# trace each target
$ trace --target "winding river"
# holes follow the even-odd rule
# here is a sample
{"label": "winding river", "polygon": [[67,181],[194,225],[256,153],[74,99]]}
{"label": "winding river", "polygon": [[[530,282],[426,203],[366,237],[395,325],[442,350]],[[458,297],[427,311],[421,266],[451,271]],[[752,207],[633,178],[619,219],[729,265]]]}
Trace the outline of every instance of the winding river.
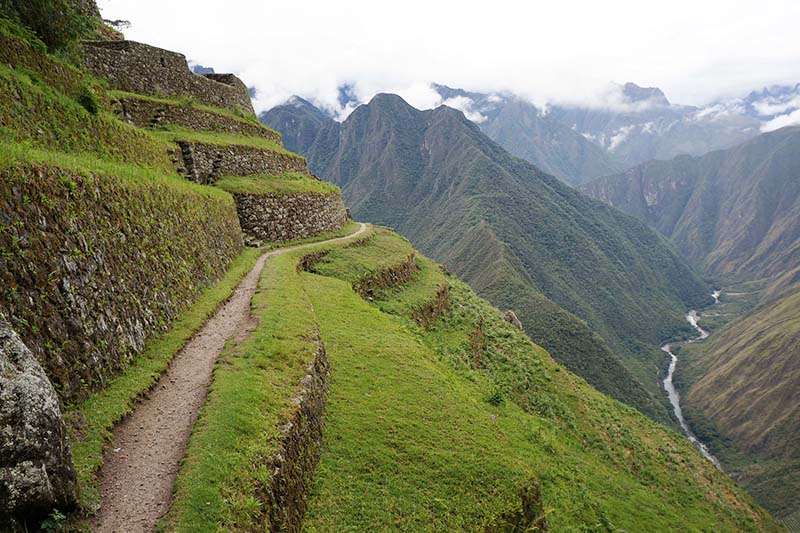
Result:
{"label": "winding river", "polygon": [[[699,440],[694,434],[684,418],[680,404],[680,397],[673,383],[673,378],[678,360],[677,356],[670,350],[673,345],[677,345],[693,343],[707,338],[710,334],[698,325],[699,316],[695,310],[691,310],[686,316],[686,320],[697,330],[698,336],[686,341],[682,341],[677,343],[669,343],[662,346],[661,350],[667,353],[671,359],[666,377],[663,381],[663,386],[668,395],[670,403],[672,404],[675,415],[678,420],[681,427],[688,438],[698,449],[701,453],[706,458],[719,468],[721,468],[719,461],[711,454],[706,445]],[[720,291],[714,291],[712,294],[715,304],[719,303]]]}

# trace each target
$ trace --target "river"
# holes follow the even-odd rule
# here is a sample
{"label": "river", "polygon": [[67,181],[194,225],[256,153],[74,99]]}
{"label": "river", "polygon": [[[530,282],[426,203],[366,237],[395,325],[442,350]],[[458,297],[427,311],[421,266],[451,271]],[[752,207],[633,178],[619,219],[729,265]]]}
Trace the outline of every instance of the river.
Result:
{"label": "river", "polygon": [[[678,345],[696,342],[707,338],[710,334],[698,325],[699,316],[695,310],[691,310],[686,316],[686,319],[697,331],[699,335],[689,340],[673,343],[669,343],[662,346],[661,350],[667,353],[671,359],[666,377],[663,381],[663,386],[668,395],[671,404],[681,427],[688,438],[708,460],[721,469],[719,461],[711,454],[706,445],[699,440],[694,434],[684,418],[680,404],[680,397],[674,386],[673,379],[678,360],[677,356],[671,351],[672,345]],[[719,303],[720,291],[714,291],[712,294],[715,304]]]}

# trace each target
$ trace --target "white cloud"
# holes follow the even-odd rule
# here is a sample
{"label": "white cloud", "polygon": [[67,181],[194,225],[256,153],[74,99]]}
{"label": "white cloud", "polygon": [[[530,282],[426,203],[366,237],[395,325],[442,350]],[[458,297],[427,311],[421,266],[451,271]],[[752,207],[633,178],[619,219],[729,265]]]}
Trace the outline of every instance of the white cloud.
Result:
{"label": "white cloud", "polygon": [[628,137],[629,133],[633,130],[634,126],[630,125],[631,126],[624,126],[618,129],[610,138],[608,144],[608,150],[612,152]]}
{"label": "white cloud", "polygon": [[486,117],[480,113],[480,111],[474,108],[474,104],[473,100],[465,96],[458,96],[441,101],[441,104],[463,112],[467,119],[477,123],[485,122]]}
{"label": "white cloud", "polygon": [[761,128],[762,132],[774,131],[783,127],[800,124],[800,109],[799,109],[787,114],[779,116],[763,124]]}
{"label": "white cloud", "polygon": [[652,3],[633,0],[598,2],[576,0],[542,3],[495,0],[490,10],[481,5],[465,6],[464,2],[408,0],[400,5],[360,0],[285,2],[265,2],[258,0],[227,0],[224,5],[212,0],[99,0],[105,17],[131,20],[132,26],[124,32],[130,38],[181,52],[201,64],[240,75],[246,83],[259,89],[256,107],[264,110],[296,93],[323,104],[340,115],[348,113],[338,105],[336,88],[344,82],[355,83],[359,97],[365,101],[378,92],[405,87],[411,96],[429,104],[432,98],[419,88],[431,81],[487,93],[509,91],[525,97],[542,108],[547,101],[575,101],[614,106],[616,97],[608,89],[610,80],[635,82],[644,86],[658,86],[675,102],[700,104],[770,84],[795,83],[800,79],[800,49],[797,45],[796,21],[800,19],[800,2],[793,0],[742,0],[733,8],[728,0],[674,0],[654,18]]}
{"label": "white cloud", "polygon": [[770,97],[757,101],[752,104],[756,111],[761,115],[779,115],[800,108],[800,95],[796,95],[789,99],[783,100],[776,98]]}

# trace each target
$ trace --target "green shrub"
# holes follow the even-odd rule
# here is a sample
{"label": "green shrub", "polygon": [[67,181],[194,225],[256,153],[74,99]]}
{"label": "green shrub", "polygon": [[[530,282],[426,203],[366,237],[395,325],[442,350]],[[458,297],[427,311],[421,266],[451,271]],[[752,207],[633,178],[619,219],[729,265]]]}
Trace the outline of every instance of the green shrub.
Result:
{"label": "green shrub", "polygon": [[92,115],[96,115],[100,111],[101,105],[97,96],[91,87],[87,85],[83,85],[79,94],[76,99],[78,103]]}
{"label": "green shrub", "polygon": [[96,12],[96,7],[92,0],[0,0],[0,15],[17,20],[32,30],[47,46],[51,50],[65,49],[69,44],[75,42],[94,28],[95,22],[92,14]]}

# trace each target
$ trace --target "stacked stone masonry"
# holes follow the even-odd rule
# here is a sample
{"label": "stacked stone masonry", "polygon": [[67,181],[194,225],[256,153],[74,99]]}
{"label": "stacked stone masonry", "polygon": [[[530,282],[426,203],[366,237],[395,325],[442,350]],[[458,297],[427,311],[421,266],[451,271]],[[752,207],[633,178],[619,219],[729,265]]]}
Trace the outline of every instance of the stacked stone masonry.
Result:
{"label": "stacked stone masonry", "polygon": [[184,166],[183,172],[187,178],[198,183],[207,184],[213,184],[220,176],[247,176],[260,174],[269,175],[277,175],[289,172],[293,172],[310,175],[305,159],[299,156],[279,151],[240,145],[221,145],[184,141],[178,141]]}
{"label": "stacked stone masonry", "polygon": [[178,98],[191,97],[207,105],[241,111],[248,116],[255,116],[247,87],[235,76],[228,74],[217,74],[199,75],[192,73],[184,55],[132,41],[88,41],[83,44],[83,58],[85,68],[95,75],[107,79],[113,89],[145,94]]}
{"label": "stacked stone masonry", "polygon": [[167,329],[174,318],[194,301],[202,288],[211,285],[222,276],[243,245],[234,202],[223,195],[208,195],[164,184],[132,182],[111,176],[88,176],[57,168],[19,163],[0,172],[0,270],[0,308],[43,367],[62,399],[67,403],[80,401],[92,390],[101,389],[129,363],[152,335]]}
{"label": "stacked stone masonry", "polygon": [[130,124],[145,128],[156,128],[160,126],[173,125],[195,130],[220,132],[265,138],[282,147],[282,140],[280,134],[260,125],[237,119],[187,105],[176,103],[161,102],[133,97],[120,97],[115,104],[115,111],[122,120]]}
{"label": "stacked stone masonry", "polygon": [[306,507],[306,500],[315,467],[318,461],[322,442],[324,420],[323,419],[328,389],[329,367],[327,355],[321,340],[318,335],[316,341],[318,347],[314,355],[314,361],[307,366],[307,373],[301,383],[297,396],[291,399],[294,407],[287,423],[280,428],[280,438],[277,452],[273,455],[271,485],[263,492],[266,499],[264,507],[268,512],[268,530],[274,532],[300,532]]}
{"label": "stacked stone masonry", "polygon": [[245,233],[256,240],[274,242],[283,242],[311,237],[321,233],[338,230],[347,222],[348,217],[341,195],[337,193],[329,194],[305,193],[289,195],[255,194],[234,194],[237,209],[242,229]]}

